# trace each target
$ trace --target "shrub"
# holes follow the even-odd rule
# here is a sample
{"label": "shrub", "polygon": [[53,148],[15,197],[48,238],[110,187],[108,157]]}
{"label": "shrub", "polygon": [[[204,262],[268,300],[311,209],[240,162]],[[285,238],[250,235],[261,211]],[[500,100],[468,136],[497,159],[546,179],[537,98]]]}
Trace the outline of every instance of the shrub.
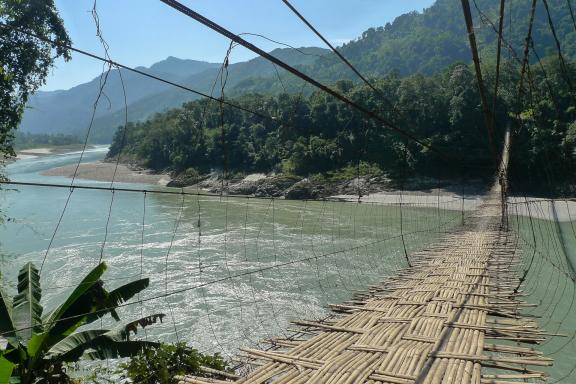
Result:
{"label": "shrub", "polygon": [[135,383],[150,384],[171,384],[176,383],[174,376],[187,374],[196,376],[211,377],[214,375],[202,371],[202,367],[206,367],[222,371],[233,372],[228,366],[227,362],[218,354],[210,355],[201,353],[195,349],[189,347],[184,343],[178,343],[176,344],[162,344],[156,348],[147,348],[143,350],[137,355],[132,357],[128,362],[121,364],[121,368],[125,370],[125,375]]}

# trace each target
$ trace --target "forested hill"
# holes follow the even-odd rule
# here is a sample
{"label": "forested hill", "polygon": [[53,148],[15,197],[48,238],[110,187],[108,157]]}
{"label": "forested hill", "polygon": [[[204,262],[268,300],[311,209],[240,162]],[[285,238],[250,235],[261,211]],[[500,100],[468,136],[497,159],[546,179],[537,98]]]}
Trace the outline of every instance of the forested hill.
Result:
{"label": "forested hill", "polygon": [[[391,23],[365,31],[361,37],[344,45],[340,51],[363,72],[383,76],[391,71],[398,71],[402,76],[418,72],[432,74],[445,69],[449,65],[458,61],[469,62],[471,58],[462,10],[459,0],[437,0],[433,5],[421,13],[413,12],[399,16]],[[497,37],[489,22],[498,25],[500,0],[475,0],[471,2],[480,55],[483,60],[494,60]],[[504,26],[508,42],[520,56],[526,36],[531,0],[507,1],[508,5],[513,5],[511,14],[507,15]],[[549,0],[551,15],[565,55],[572,58],[576,58],[576,32],[565,0]],[[542,56],[552,53],[555,47],[542,0],[538,1],[533,31],[536,51]],[[343,67],[334,56],[328,60],[317,60],[314,66],[316,72],[326,71],[325,76],[335,78],[343,74]],[[479,9],[486,17],[480,17]]]}
{"label": "forested hill", "polygon": [[[433,74],[444,70],[448,66],[458,62],[471,63],[471,57],[467,34],[460,2],[455,0],[437,0],[433,5],[422,12],[413,12],[399,16],[392,23],[369,29],[356,39],[340,47],[339,51],[366,76],[382,76],[395,71],[402,77],[416,73]],[[494,31],[497,26],[499,15],[499,0],[476,0],[471,3],[480,57],[483,62],[490,62],[495,60],[497,37]],[[513,4],[512,12],[507,15],[504,24],[506,33],[505,56],[509,57],[508,45],[514,49],[516,55],[521,56],[527,30],[531,1],[525,0],[506,3]],[[565,0],[548,0],[551,15],[564,55],[570,58],[576,58],[576,31]],[[333,54],[328,54],[306,67],[306,72],[315,78],[327,82],[334,82],[340,79],[358,80],[351,70]],[[542,1],[538,1],[535,14],[533,33],[535,43],[534,50],[542,57],[556,54],[553,36],[549,27],[547,15]],[[236,94],[242,94],[248,91],[266,93],[272,91],[278,93],[286,89],[295,92],[300,90],[301,83],[282,71],[282,75],[289,78],[280,85],[276,77],[255,80],[249,79],[232,88]]]}
{"label": "forested hill", "polygon": [[[319,91],[308,96],[284,94],[267,96],[257,94],[240,96],[229,101],[272,118],[265,118],[205,100],[194,101],[140,123],[131,124],[117,131],[108,157],[121,156],[122,161],[137,163],[156,170],[170,170],[175,174],[198,180],[196,176],[215,171],[229,173],[271,172],[304,177],[337,177],[354,175],[358,165],[369,175],[385,175],[401,182],[402,178],[414,176],[454,179],[493,177],[494,169],[485,130],[473,68],[465,64],[455,64],[434,75],[417,74],[402,78],[394,74],[375,80],[375,85],[393,100],[399,113],[389,110],[380,97],[365,85],[355,85],[349,81],[336,82],[335,88],[357,103],[367,106],[443,153],[442,156],[397,134],[374,120],[363,117],[342,103]],[[554,177],[558,187],[568,189],[575,185],[576,112],[570,92],[557,60],[548,57],[541,65],[535,63],[531,69],[532,92],[539,102],[534,104],[529,99],[523,100],[520,124],[528,126],[516,133],[513,157],[515,182],[536,181]],[[504,130],[511,122],[509,113],[517,108],[518,73],[515,66],[505,61],[501,82],[496,137],[501,139]],[[570,63],[571,76],[576,78],[576,65]],[[486,65],[486,73],[494,73],[494,68]],[[493,85],[488,78],[487,89]],[[549,87],[556,91],[551,97]],[[550,168],[538,166],[545,162]]]}
{"label": "forested hill", "polygon": [[[181,105],[185,102],[197,99],[198,95],[140,75],[123,70],[121,79],[118,70],[113,69],[108,76],[103,90],[106,97],[102,99],[97,108],[90,138],[92,142],[109,143],[117,126],[124,123],[125,117],[124,91],[128,101],[128,117],[130,121],[141,121],[156,113]],[[100,76],[91,81],[68,90],[48,92],[39,92],[31,98],[19,129],[31,133],[58,133],[84,135],[89,124],[94,103],[100,84]],[[205,93],[210,93],[219,73],[221,64],[170,57],[147,68],[139,67],[141,71],[181,84]],[[245,62],[235,63],[228,66],[229,76],[228,86],[233,87],[244,79],[270,76],[275,72],[274,67],[263,58],[256,58]],[[328,52],[324,48],[302,48],[298,51],[288,48],[276,49],[270,53],[294,66],[310,64],[320,56]]]}
{"label": "forested hill", "polygon": [[[374,83],[393,103],[396,110],[391,110],[367,85],[349,80],[331,81],[346,76],[341,64],[329,63],[330,58],[317,58],[312,65],[299,67],[330,84],[349,98],[393,122],[440,151],[448,153],[456,160],[450,162],[427,148],[409,141],[374,121],[361,116],[322,92],[312,92],[282,72],[266,79],[244,79],[226,91],[229,101],[271,117],[266,119],[204,100],[187,103],[182,107],[154,116],[146,122],[138,122],[116,132],[109,156],[121,155],[124,161],[135,162],[157,170],[170,170],[177,174],[196,175],[225,170],[232,173],[273,172],[301,176],[335,175],[350,174],[349,169],[361,163],[364,170],[397,179],[408,176],[429,176],[442,178],[491,177],[494,171],[481,110],[474,71],[470,64],[467,41],[461,9],[454,1],[440,0],[422,14],[415,13],[402,16],[384,28],[367,31],[361,38],[344,46],[342,51],[366,73],[374,75]],[[541,60],[530,65],[529,87],[520,106],[516,97],[519,76],[518,59],[504,47],[497,115],[496,145],[507,125],[523,126],[516,132],[513,158],[512,181],[516,183],[535,182],[525,188],[538,189],[538,180],[554,178],[559,189],[573,193],[576,185],[576,110],[570,83],[565,78],[576,78],[576,66],[572,57],[565,55],[566,69],[559,63],[555,46],[549,35],[547,16],[538,7],[534,33]],[[565,2],[549,0],[562,50],[573,56],[575,31],[572,22],[567,24]],[[494,49],[494,31],[477,20],[487,90],[492,90],[495,70],[490,50]],[[529,13],[528,1],[516,3],[512,17],[512,38],[509,43],[519,52]],[[495,20],[497,0],[475,0],[486,16]],[[241,87],[254,92],[242,96]],[[305,94],[279,91],[307,90]],[[547,163],[546,173],[536,164]],[[520,119],[515,118],[519,107]]]}
{"label": "forested hill", "polygon": [[[379,76],[394,72],[404,76],[419,72],[431,74],[444,70],[447,66],[456,62],[471,62],[461,7],[456,0],[440,0],[421,13],[415,12],[397,17],[392,23],[369,29],[356,39],[338,49],[367,76]],[[61,133],[83,135],[88,125],[93,100],[100,80],[96,80],[65,91],[39,93],[29,102],[20,130],[39,133]],[[284,92],[312,92],[282,70],[277,71],[261,57],[246,62],[229,65],[227,95],[234,96],[251,93],[276,94]],[[157,113],[195,99],[196,95],[135,75],[125,74],[129,121],[141,121]],[[310,47],[299,51],[286,48],[274,50],[273,54],[317,79],[330,83],[343,79],[358,80],[345,65],[325,49]],[[218,73],[219,64],[169,58],[145,70],[181,83],[204,92],[210,92]],[[105,91],[110,102],[101,102],[92,131],[92,141],[109,142],[117,126],[124,122],[122,91],[117,73],[113,70]],[[563,50],[568,57],[576,57],[576,34],[564,0],[548,0],[551,12]],[[512,34],[511,45],[520,53],[526,30],[530,1],[515,1],[513,5],[513,13],[506,18],[505,30]],[[537,52],[543,57],[554,53],[554,46],[542,2],[538,1],[534,32]],[[483,62],[493,60],[496,38],[491,27],[481,21],[477,10],[472,7]],[[497,20],[499,0],[476,0],[477,5],[493,23]]]}

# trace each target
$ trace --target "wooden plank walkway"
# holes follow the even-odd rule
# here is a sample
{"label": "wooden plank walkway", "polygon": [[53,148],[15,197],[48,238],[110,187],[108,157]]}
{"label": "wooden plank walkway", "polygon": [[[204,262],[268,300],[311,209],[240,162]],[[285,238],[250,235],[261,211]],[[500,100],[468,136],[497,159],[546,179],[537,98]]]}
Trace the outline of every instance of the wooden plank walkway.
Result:
{"label": "wooden plank walkway", "polygon": [[[331,307],[338,314],[323,322],[300,321],[295,324],[302,326],[308,338],[272,340],[276,348],[265,351],[241,348],[255,368],[247,376],[236,379],[236,383],[323,383],[330,384],[375,383],[408,384],[416,383],[499,384],[545,380],[545,374],[537,368],[551,365],[552,361],[535,350],[518,344],[538,344],[548,335],[539,329],[534,319],[523,317],[519,311],[530,304],[523,301],[518,276],[514,273],[518,263],[514,234],[501,229],[500,183],[497,182],[482,204],[460,231],[448,235],[436,245],[412,255],[413,266],[356,296],[352,301]],[[218,380],[186,376],[179,378],[181,383],[229,383],[232,378]],[[503,160],[505,170],[507,155]]]}

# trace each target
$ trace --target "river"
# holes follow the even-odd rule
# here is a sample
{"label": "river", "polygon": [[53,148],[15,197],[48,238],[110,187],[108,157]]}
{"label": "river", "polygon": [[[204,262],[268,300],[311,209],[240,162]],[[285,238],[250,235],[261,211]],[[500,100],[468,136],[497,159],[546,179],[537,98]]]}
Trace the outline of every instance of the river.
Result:
{"label": "river", "polygon": [[[229,197],[167,195],[75,189],[62,216],[70,189],[29,186],[5,187],[1,193],[1,210],[6,220],[0,229],[1,265],[4,287],[14,287],[17,271],[28,260],[39,266],[45,261],[41,277],[44,308],[52,309],[89,270],[102,260],[109,266],[104,278],[109,289],[142,276],[151,278],[150,286],[131,304],[122,308],[121,317],[128,320],[159,312],[168,314],[163,323],[150,327],[145,337],[171,342],[183,341],[203,351],[218,352],[230,358],[240,346],[255,345],[262,339],[286,335],[290,320],[321,318],[327,314],[326,303],[337,303],[350,298],[353,290],[363,288],[406,266],[405,245],[409,253],[436,239],[440,231],[460,224],[459,202],[455,200],[453,210],[404,205],[401,213],[398,204],[379,205],[336,202],[312,202]],[[76,163],[79,157],[77,152],[23,159],[7,165],[5,170],[9,178],[15,181],[70,184],[69,178],[40,175],[43,170]],[[84,161],[95,161],[105,157],[106,147],[96,147],[85,152]],[[107,186],[111,183],[77,180],[75,184]],[[145,185],[115,183],[116,187],[151,188]],[[61,224],[55,229],[62,214]]]}

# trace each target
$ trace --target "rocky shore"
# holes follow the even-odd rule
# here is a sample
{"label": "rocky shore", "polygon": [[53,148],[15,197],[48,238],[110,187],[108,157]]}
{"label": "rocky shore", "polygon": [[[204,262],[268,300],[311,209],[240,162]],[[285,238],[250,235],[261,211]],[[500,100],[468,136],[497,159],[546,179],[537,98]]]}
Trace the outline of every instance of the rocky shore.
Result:
{"label": "rocky shore", "polygon": [[99,161],[90,163],[83,163],[77,170],[75,165],[55,168],[42,172],[42,175],[72,177],[76,171],[76,179],[103,181],[111,181],[114,175],[114,182],[149,184],[200,191],[211,194],[246,195],[258,197],[270,197],[297,200],[306,200],[330,198],[344,200],[372,199],[378,194],[393,196],[401,192],[407,195],[412,191],[422,194],[449,196],[460,195],[477,195],[483,192],[483,184],[480,180],[466,183],[463,192],[461,184],[429,178],[413,178],[405,180],[402,186],[384,176],[362,176],[355,178],[330,179],[318,176],[307,178],[289,175],[255,173],[244,176],[237,176],[225,179],[216,173],[204,175],[174,175],[167,172],[154,172],[136,165],[119,164],[117,168],[115,162]]}
{"label": "rocky shore", "polygon": [[[297,177],[299,176],[253,174],[243,177],[238,177],[225,180],[216,175],[210,175],[190,178],[182,177],[175,177],[166,186],[173,187],[195,189],[217,194],[223,191],[227,194],[236,195],[252,195],[256,197],[268,197],[283,198],[295,200],[320,199],[338,196],[352,196],[356,198],[383,192],[397,193],[401,188],[397,183],[383,176],[362,176],[357,178],[337,180],[331,180],[317,177],[309,178]],[[414,191],[421,193],[426,190],[430,193],[445,195],[462,194],[462,186],[450,182],[427,178],[416,178],[406,180],[403,189],[407,193]],[[483,188],[481,180],[465,185],[465,194],[479,194]]]}

